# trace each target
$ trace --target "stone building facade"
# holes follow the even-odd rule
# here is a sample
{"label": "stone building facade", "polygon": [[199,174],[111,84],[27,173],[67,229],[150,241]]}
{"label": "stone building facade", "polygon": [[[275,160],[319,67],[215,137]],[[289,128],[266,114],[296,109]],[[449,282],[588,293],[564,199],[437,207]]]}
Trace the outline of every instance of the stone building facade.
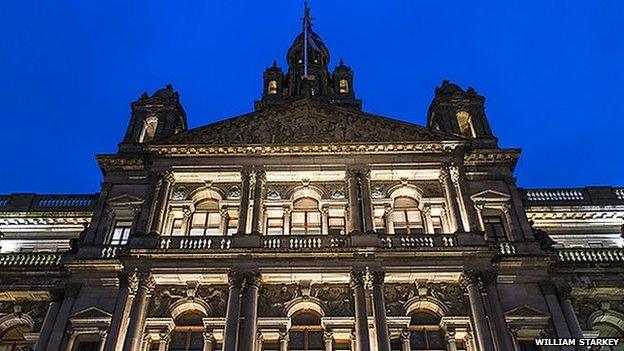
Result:
{"label": "stone building facade", "polygon": [[116,154],[96,155],[104,176],[99,194],[73,195],[12,194],[0,197],[0,350],[73,351],[232,350],[403,350],[537,350],[533,337],[624,336],[624,252],[620,235],[624,219],[624,188],[590,187],[579,189],[518,189],[513,173],[521,150],[500,148],[485,115],[483,95],[445,81],[436,90],[424,127],[362,111],[353,88],[354,72],[342,62],[330,72],[329,51],[313,31],[308,46],[308,76],[303,76],[304,35],[297,36],[287,54],[287,71],[274,64],[263,73],[263,92],[254,112],[190,130],[178,95],[170,85],[132,103],[129,126]]}

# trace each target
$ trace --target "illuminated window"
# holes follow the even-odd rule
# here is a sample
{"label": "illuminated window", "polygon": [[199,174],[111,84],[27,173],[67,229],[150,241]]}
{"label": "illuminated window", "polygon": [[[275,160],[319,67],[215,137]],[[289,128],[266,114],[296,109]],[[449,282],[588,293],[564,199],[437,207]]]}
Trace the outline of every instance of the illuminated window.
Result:
{"label": "illuminated window", "polygon": [[323,327],[322,329],[320,316],[313,312],[307,311],[303,311],[291,317],[291,328],[289,334],[289,341],[288,350],[324,350]]}
{"label": "illuminated window", "polygon": [[153,116],[149,116],[151,117],[146,118],[143,124],[143,127],[139,138],[139,142],[148,142],[154,139],[155,134],[157,129],[158,121],[157,117]]}
{"label": "illuminated window", "polygon": [[184,235],[184,233],[182,231],[183,219],[179,218],[178,219],[174,219],[172,223],[171,233],[169,234],[176,236]]}
{"label": "illuminated window", "polygon": [[318,202],[312,198],[301,198],[293,202],[293,211],[291,214],[291,233],[294,235],[317,235],[321,234],[321,214],[318,208],[319,208]]}
{"label": "illuminated window", "polygon": [[446,350],[444,338],[439,325],[440,321],[439,317],[427,311],[418,311],[411,315],[410,328],[410,342],[411,350]]}
{"label": "illuminated window", "polygon": [[218,206],[218,202],[213,200],[207,200],[202,202],[197,206],[195,211],[192,216],[191,223],[190,235],[193,236],[216,235],[220,235],[219,229],[221,218]]}
{"label": "illuminated window", "polygon": [[394,228],[396,234],[419,234],[423,233],[423,226],[422,217],[418,207],[418,203],[415,199],[408,197],[398,197],[394,200],[393,213],[392,212]]}
{"label": "illuminated window", "polygon": [[329,233],[327,234],[337,235],[341,234],[345,234],[345,223],[344,210],[340,209],[331,209],[330,207],[328,214],[328,221]]}
{"label": "illuminated window", "polygon": [[342,93],[349,93],[349,84],[347,80],[346,79],[343,79],[339,80],[339,92]]}
{"label": "illuminated window", "polygon": [[266,210],[267,220],[267,224],[266,235],[280,235],[284,234],[284,223],[283,210],[280,208],[270,208]]}
{"label": "illuminated window", "polygon": [[115,225],[111,236],[110,245],[123,245],[127,244],[129,238],[132,222],[130,221],[116,221]]}
{"label": "illuminated window", "polygon": [[272,80],[268,82],[267,93],[270,94],[277,94],[277,90],[278,86],[277,85],[277,81],[273,80]]}
{"label": "illuminated window", "polygon": [[235,235],[238,229],[238,212],[236,211],[228,211],[227,235]]}
{"label": "illuminated window", "polygon": [[434,231],[435,234],[443,233],[443,229],[442,220],[440,216],[432,216],[431,218],[432,224]]}
{"label": "illuminated window", "polygon": [[472,138],[476,136],[475,133],[471,116],[468,112],[464,111],[459,111],[456,116],[457,116],[457,120],[459,125],[461,135]]}

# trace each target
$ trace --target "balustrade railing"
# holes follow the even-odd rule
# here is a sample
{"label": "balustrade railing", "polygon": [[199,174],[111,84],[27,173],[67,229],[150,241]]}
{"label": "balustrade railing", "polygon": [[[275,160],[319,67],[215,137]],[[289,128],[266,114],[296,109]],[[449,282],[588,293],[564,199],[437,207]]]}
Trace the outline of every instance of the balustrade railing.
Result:
{"label": "balustrade railing", "polygon": [[556,250],[556,256],[559,261],[566,262],[597,262],[595,263],[604,262],[624,262],[624,248],[564,248]]}
{"label": "balustrade railing", "polygon": [[26,268],[41,267],[51,267],[60,266],[62,259],[62,254],[54,252],[20,252],[16,253],[4,253],[0,254],[0,267],[22,267]]}

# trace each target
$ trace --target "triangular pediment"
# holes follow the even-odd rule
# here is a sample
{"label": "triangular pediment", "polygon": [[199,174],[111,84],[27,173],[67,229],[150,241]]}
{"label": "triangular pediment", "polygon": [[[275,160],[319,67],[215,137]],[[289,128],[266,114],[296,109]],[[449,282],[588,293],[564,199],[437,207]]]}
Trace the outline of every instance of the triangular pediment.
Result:
{"label": "triangular pediment", "polygon": [[109,313],[96,307],[92,306],[78,312],[77,312],[70,317],[70,320],[94,320],[111,318],[112,314]]}
{"label": "triangular pediment", "polygon": [[109,205],[114,206],[122,206],[133,205],[142,204],[144,200],[140,198],[129,194],[122,194],[111,198],[107,201]]}
{"label": "triangular pediment", "polygon": [[505,313],[506,318],[533,318],[548,317],[548,315],[532,307],[527,305],[523,305],[510,310]]}
{"label": "triangular pediment", "polygon": [[155,145],[273,145],[341,143],[396,142],[414,142],[452,140],[463,140],[457,136],[444,134],[413,124],[356,110],[340,107],[310,99],[300,99],[293,102],[229,119],[191,130],[154,142]]}
{"label": "triangular pediment", "polygon": [[494,190],[489,189],[473,194],[470,198],[475,202],[506,202],[510,199],[510,195]]}

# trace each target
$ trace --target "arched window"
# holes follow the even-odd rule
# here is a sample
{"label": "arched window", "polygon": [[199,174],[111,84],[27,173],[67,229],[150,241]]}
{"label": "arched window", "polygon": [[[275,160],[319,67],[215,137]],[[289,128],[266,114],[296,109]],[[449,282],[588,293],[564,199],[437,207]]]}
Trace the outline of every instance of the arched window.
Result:
{"label": "arched window", "polygon": [[296,351],[311,350],[324,350],[323,330],[321,324],[321,316],[313,311],[308,310],[304,310],[294,314],[291,318],[291,328],[289,334],[289,341],[288,350]]}
{"label": "arched window", "polygon": [[410,342],[411,350],[446,350],[443,334],[439,325],[440,321],[440,317],[429,311],[425,310],[418,310],[411,315],[410,328]]}
{"label": "arched window", "polygon": [[291,233],[294,235],[321,235],[321,214],[319,210],[319,204],[317,200],[309,197],[304,197],[298,199],[293,202],[293,210],[291,216]]}
{"label": "arched window", "polygon": [[157,128],[158,124],[158,118],[154,116],[149,116],[151,117],[146,118],[143,124],[143,127],[139,138],[139,142],[147,142],[153,140],[156,133]]}
{"label": "arched window", "polygon": [[178,316],[175,321],[175,329],[174,329],[169,347],[169,351],[203,351],[203,337],[204,327],[201,314],[195,311],[190,311]]}
{"label": "arched window", "polygon": [[204,200],[197,205],[192,216],[190,231],[190,236],[218,235],[223,234],[219,232],[221,217],[219,210],[219,205],[217,201],[213,200]]}
{"label": "arched window", "polygon": [[393,212],[393,219],[394,229],[396,234],[419,234],[423,233],[423,223],[421,214],[416,200],[410,197],[401,196],[394,199]]}
{"label": "arched window", "polygon": [[347,80],[346,79],[343,79],[339,80],[339,92],[342,93],[349,93],[349,84]]}
{"label": "arched window", "polygon": [[278,86],[277,85],[277,81],[273,80],[272,80],[268,82],[267,89],[267,93],[272,95],[277,93]]}
{"label": "arched window", "polygon": [[468,112],[464,111],[459,111],[456,115],[461,135],[467,137],[472,138],[476,137],[473,124],[471,116]]}

